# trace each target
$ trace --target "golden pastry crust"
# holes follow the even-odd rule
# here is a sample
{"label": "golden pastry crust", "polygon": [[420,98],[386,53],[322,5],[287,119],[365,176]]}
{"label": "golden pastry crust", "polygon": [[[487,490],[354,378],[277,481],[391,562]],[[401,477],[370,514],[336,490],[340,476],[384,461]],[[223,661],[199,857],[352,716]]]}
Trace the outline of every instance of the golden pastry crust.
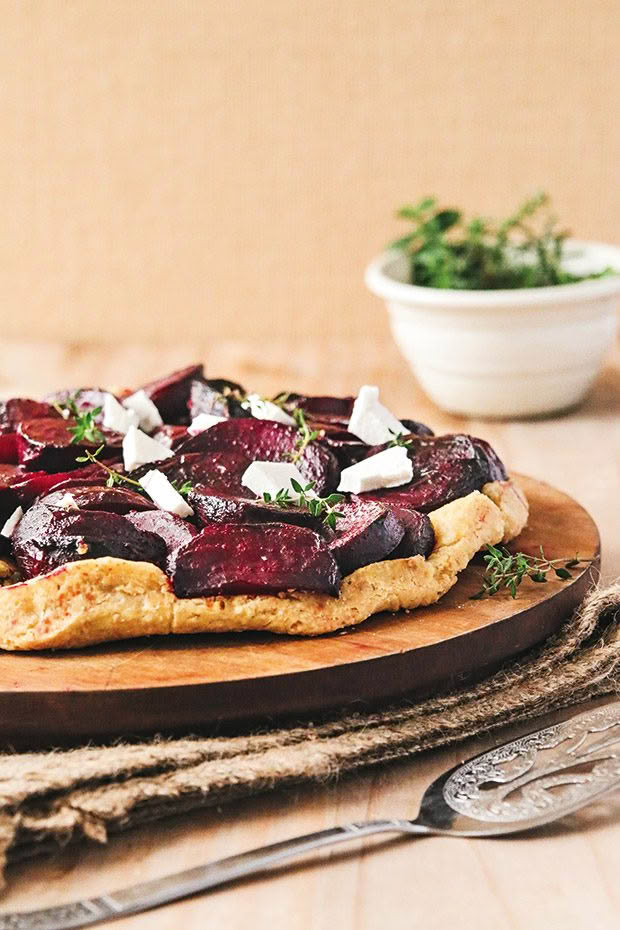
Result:
{"label": "golden pastry crust", "polygon": [[528,513],[525,497],[512,481],[492,483],[429,514],[437,539],[431,556],[379,562],[360,568],[343,580],[339,597],[294,591],[273,595],[233,595],[183,599],[176,597],[165,574],[153,564],[105,558],[70,563],[46,575],[0,589],[0,648],[8,650],[66,649],[146,635],[257,630],[300,635],[317,635],[358,624],[376,612],[413,608],[434,603],[454,585],[458,575],[480,548],[512,538],[526,525]]}

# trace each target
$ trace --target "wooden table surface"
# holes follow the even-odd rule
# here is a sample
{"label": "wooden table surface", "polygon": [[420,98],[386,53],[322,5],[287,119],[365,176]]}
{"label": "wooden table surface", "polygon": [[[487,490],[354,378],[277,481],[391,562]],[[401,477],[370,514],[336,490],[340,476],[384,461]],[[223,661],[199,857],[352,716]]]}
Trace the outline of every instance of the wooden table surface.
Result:
{"label": "wooden table surface", "polygon": [[[620,925],[620,803],[613,801],[592,808],[539,836],[497,841],[434,839],[369,842],[362,851],[338,849],[264,878],[114,923],[118,930],[191,930],[224,926],[229,930],[308,930],[372,930],[376,928],[442,930],[560,930],[612,930]],[[145,346],[104,347],[6,343],[0,347],[0,393],[43,392],[57,386],[97,383],[107,385],[132,384],[203,357],[212,376],[227,375],[265,393],[285,387],[324,393],[354,393],[360,383],[380,383],[385,401],[398,414],[428,421],[438,432],[464,429],[488,438],[512,469],[546,480],[575,497],[595,517],[602,535],[604,581],[620,575],[620,371],[616,352],[582,408],[559,418],[507,423],[470,421],[443,415],[424,398],[387,336],[381,344],[365,345],[363,336],[353,335],[348,345],[325,345],[318,334],[292,334],[289,346],[249,332],[247,344],[183,344],[165,349]],[[57,854],[53,859],[10,868],[1,911],[41,907],[107,891],[298,834],[328,827],[349,820],[414,815],[424,786],[449,765],[492,744],[488,738],[480,739],[350,779],[310,789],[298,789],[138,829],[110,841],[107,846],[81,846]],[[508,729],[492,739],[507,739],[532,726]]]}

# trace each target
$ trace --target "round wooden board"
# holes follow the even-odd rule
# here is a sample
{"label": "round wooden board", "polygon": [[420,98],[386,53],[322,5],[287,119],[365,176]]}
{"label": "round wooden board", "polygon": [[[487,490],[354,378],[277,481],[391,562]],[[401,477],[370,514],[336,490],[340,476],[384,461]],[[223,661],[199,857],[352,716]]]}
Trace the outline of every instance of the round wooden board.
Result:
{"label": "round wooden board", "polygon": [[426,693],[476,676],[539,642],[556,630],[583,598],[597,574],[600,552],[597,528],[587,512],[568,496],[539,481],[518,477],[530,501],[530,522],[513,547],[534,554],[542,543],[548,558],[580,556],[593,564],[577,571],[569,583],[552,577],[547,584],[524,583],[515,601],[506,592],[482,601],[469,599],[480,588],[481,564],[469,565],[455,586],[438,604],[409,613],[376,615],[353,629],[315,638],[288,637],[254,633],[141,639],[64,653],[0,653],[0,741],[18,746],[56,744],[96,736],[126,736],[143,732],[185,730],[229,722],[309,712],[345,704],[366,703],[407,693]]}

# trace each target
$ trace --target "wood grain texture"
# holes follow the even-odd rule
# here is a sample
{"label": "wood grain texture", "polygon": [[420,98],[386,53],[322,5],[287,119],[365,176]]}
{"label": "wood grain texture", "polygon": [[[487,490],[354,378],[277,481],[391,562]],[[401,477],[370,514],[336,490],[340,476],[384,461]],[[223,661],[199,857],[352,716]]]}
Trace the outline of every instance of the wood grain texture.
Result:
{"label": "wood grain texture", "polygon": [[[267,878],[115,923],[120,930],[196,930],[223,925],[232,930],[333,930],[374,930],[378,928],[439,930],[590,930],[617,930],[620,907],[620,807],[612,799],[541,835],[494,842],[440,839],[368,844],[361,855],[332,853]],[[581,409],[561,418],[510,423],[485,423],[446,416],[427,402],[395,350],[386,330],[373,342],[351,335],[345,345],[320,332],[294,346],[263,342],[259,353],[249,340],[152,347],[126,344],[116,347],[25,342],[0,344],[0,388],[5,395],[17,389],[42,392],[61,384],[91,383],[94,372],[102,384],[137,382],[193,358],[206,358],[210,373],[235,377],[263,392],[294,385],[309,391],[352,392],[362,383],[379,383],[387,403],[397,412],[425,419],[439,432],[464,429],[487,436],[514,470],[540,478],[572,495],[592,514],[602,534],[602,577],[608,581],[620,573],[620,540],[617,502],[620,498],[620,373],[617,353]],[[533,727],[530,723],[358,777],[309,789],[281,793],[139,829],[101,846],[60,851],[52,860],[11,868],[1,910],[41,907],[96,894],[260,845],[352,820],[413,814],[425,786],[445,769],[501,740],[510,739]]]}
{"label": "wood grain texture", "polygon": [[79,740],[95,736],[119,737],[142,732],[185,730],[240,720],[257,720],[388,698],[405,693],[420,694],[482,675],[483,671],[539,642],[554,632],[581,600],[598,573],[600,536],[592,520],[577,503],[544,483],[520,477],[530,505],[530,524],[512,546],[534,555],[542,539],[549,559],[576,554],[588,561],[567,584],[554,577],[546,585],[524,584],[516,601],[506,592],[478,602],[470,598],[481,587],[482,567],[470,563],[455,586],[436,605],[407,612],[375,615],[352,629],[311,639],[255,633],[152,637],[79,650],[38,653],[0,653],[0,741],[22,747]]}

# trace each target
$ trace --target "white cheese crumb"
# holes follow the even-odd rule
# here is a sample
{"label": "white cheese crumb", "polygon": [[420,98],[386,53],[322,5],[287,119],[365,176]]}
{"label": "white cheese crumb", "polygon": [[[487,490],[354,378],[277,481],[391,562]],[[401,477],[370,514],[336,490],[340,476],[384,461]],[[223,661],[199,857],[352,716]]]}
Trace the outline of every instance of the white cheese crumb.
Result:
{"label": "white cheese crumb", "polygon": [[148,433],[152,432],[159,427],[163,425],[163,421],[158,409],[142,388],[122,401],[124,407],[136,413],[139,418],[138,427]]}
{"label": "white cheese crumb", "polygon": [[12,514],[6,521],[0,531],[0,534],[5,537],[10,538],[13,534],[17,526],[24,514],[22,507],[18,506]]}
{"label": "white cheese crumb", "polygon": [[104,398],[103,411],[103,427],[122,434],[126,434],[131,426],[137,426],[139,422],[139,416],[135,411],[126,409],[122,406],[112,394],[106,394]]}
{"label": "white cheese crumb", "polygon": [[338,491],[356,493],[400,486],[412,480],[413,474],[412,461],[408,458],[406,448],[401,446],[394,446],[382,451],[347,468],[342,471]]}
{"label": "white cheese crumb", "polygon": [[295,426],[296,422],[293,417],[276,404],[268,400],[263,399],[257,394],[249,394],[243,405],[249,410],[253,417],[263,420],[270,420],[281,423],[285,425]]}
{"label": "white cheese crumb", "polygon": [[390,441],[396,435],[407,432],[406,427],[384,406],[379,401],[379,388],[375,386],[364,385],[360,389],[354,404],[348,427],[348,431],[359,438],[365,443],[372,446],[383,444]]}
{"label": "white cheese crumb", "polygon": [[304,488],[308,482],[293,463],[285,462],[253,461],[246,469],[241,480],[243,485],[253,492],[257,497],[262,498],[265,493],[275,496],[279,490],[286,489],[292,496],[296,493],[291,484],[292,478]]}
{"label": "white cheese crumb", "polygon": [[162,460],[171,457],[173,454],[171,450],[161,443],[151,438],[135,426],[131,426],[122,442],[124,466],[129,472],[141,465]]}
{"label": "white cheese crumb", "polygon": [[198,435],[217,423],[225,421],[226,418],[206,413],[201,413],[194,418],[186,431],[192,436]]}
{"label": "white cheese crumb", "polygon": [[71,493],[67,492],[59,499],[56,505],[58,507],[65,510],[78,510],[79,507],[74,497]]}
{"label": "white cheese crumb", "polygon": [[163,473],[157,470],[151,470],[139,479],[139,483],[153,501],[160,509],[184,518],[192,516],[194,511],[188,504]]}

